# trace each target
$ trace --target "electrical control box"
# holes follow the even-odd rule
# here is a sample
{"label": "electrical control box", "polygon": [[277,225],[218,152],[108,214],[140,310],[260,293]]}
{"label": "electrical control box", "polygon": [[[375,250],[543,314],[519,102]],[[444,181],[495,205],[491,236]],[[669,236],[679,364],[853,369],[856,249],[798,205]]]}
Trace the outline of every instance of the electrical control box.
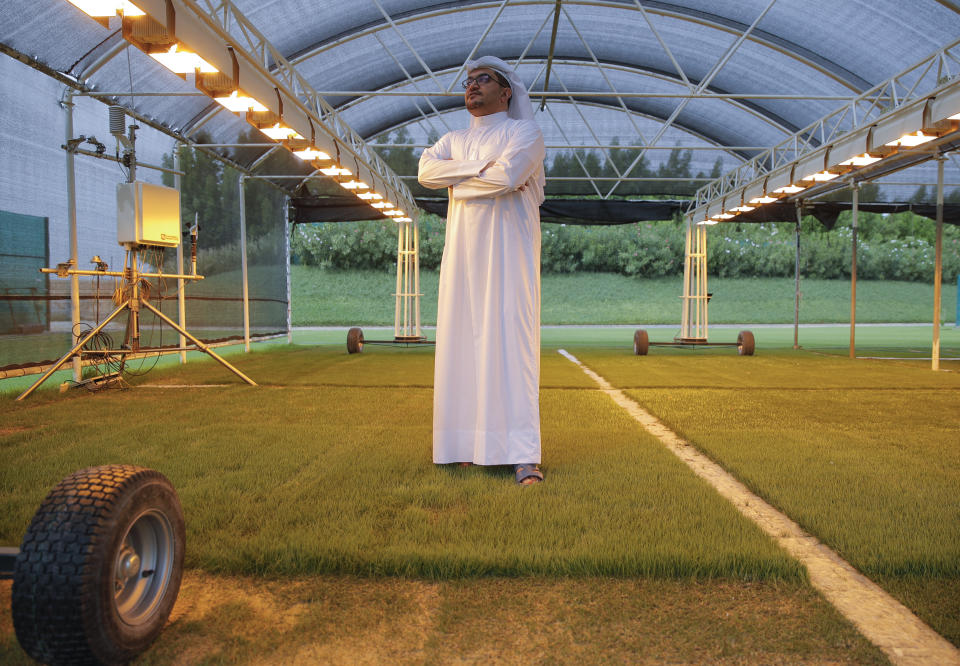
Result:
{"label": "electrical control box", "polygon": [[132,244],[171,247],[176,247],[180,242],[180,204],[179,191],[173,188],[136,181],[131,183],[121,183],[117,185],[118,241],[121,245]]}

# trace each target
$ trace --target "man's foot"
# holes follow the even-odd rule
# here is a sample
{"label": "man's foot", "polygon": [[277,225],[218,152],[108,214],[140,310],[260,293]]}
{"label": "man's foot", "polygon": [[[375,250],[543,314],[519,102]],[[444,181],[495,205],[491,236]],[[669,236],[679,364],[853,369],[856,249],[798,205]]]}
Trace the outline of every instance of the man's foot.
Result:
{"label": "man's foot", "polygon": [[530,485],[542,482],[544,478],[542,473],[539,469],[538,465],[534,463],[518,464],[514,466],[516,482],[521,485]]}
{"label": "man's foot", "polygon": [[473,463],[471,462],[461,462],[456,464],[460,467],[468,467],[473,465]]}

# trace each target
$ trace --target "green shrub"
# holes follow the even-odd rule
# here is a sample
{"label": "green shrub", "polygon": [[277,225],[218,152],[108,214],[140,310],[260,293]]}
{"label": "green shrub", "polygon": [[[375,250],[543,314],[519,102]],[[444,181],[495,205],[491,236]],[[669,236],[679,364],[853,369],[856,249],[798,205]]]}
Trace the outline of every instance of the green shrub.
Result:
{"label": "green shrub", "polygon": [[[680,220],[608,226],[594,226],[542,223],[541,265],[543,273],[601,272],[648,278],[681,275],[684,267],[685,227]],[[861,279],[931,281],[933,276],[935,227],[932,221],[909,213],[893,215],[862,214],[858,234],[858,275]],[[296,226],[291,243],[294,262],[343,269],[393,270],[396,262],[397,238],[395,224],[386,220],[352,223],[330,223]],[[720,277],[792,277],[795,269],[796,237],[794,223],[733,224],[719,225],[708,230],[708,273]],[[827,231],[811,217],[803,221],[801,239],[801,274],[807,278],[838,279],[849,277],[852,251],[850,213],[843,213],[833,230]],[[420,267],[431,270],[440,268],[446,223],[438,216],[426,214],[420,218]],[[944,230],[943,280],[954,281],[960,271],[960,230],[949,225]]]}

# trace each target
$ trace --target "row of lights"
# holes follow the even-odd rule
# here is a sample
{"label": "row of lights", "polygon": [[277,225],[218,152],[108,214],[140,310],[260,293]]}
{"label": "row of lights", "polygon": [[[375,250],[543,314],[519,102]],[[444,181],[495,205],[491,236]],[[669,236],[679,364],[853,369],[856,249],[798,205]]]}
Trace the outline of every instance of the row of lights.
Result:
{"label": "row of lights", "polygon": [[246,119],[268,138],[280,142],[299,158],[314,165],[319,172],[334,179],[339,185],[384,215],[391,217],[397,222],[411,222],[411,218],[357,177],[348,169],[336,163],[330,155],[314,146],[312,142],[282,122],[282,106],[280,116],[275,115],[263,104],[240,90],[236,84],[237,76],[228,77],[196,53],[191,51],[178,42],[171,43],[165,28],[127,0],[67,0],[92,17],[105,24],[109,18],[119,15],[124,19],[124,37],[172,72],[181,76],[195,74],[197,87],[212,96],[214,100],[231,112],[246,114]]}
{"label": "row of lights", "polygon": [[[720,222],[732,219],[741,213],[752,211],[760,206],[778,201],[780,198],[800,192],[821,182],[828,182],[859,168],[870,165],[894,153],[901,148],[913,148],[938,138],[940,134],[922,130],[906,133],[892,141],[885,143],[883,148],[877,149],[854,156],[826,169],[810,173],[796,181],[777,188],[768,193],[765,185],[763,193],[744,202],[744,191],[741,191],[741,199],[739,204],[728,209],[724,203],[720,212],[696,222],[700,225],[714,225]],[[960,121],[960,112],[947,117],[943,121]],[[953,124],[944,133],[955,130],[957,125]]]}

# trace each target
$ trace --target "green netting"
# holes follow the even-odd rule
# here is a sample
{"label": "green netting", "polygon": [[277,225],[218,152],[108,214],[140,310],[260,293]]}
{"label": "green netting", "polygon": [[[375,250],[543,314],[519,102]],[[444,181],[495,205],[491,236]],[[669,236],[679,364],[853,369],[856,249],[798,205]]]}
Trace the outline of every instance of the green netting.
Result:
{"label": "green netting", "polygon": [[47,279],[38,269],[48,264],[48,226],[46,218],[0,211],[0,301],[0,335],[5,335],[42,332],[49,328],[48,288]]}
{"label": "green netting", "polygon": [[[112,276],[78,277],[80,323],[74,326],[70,279],[38,271],[70,259],[70,216],[63,129],[67,107],[60,104],[63,87],[33,70],[7,63],[24,82],[15,121],[7,101],[0,102],[0,144],[7,168],[0,171],[0,208],[16,212],[0,213],[0,376],[33,371],[64,356],[74,344],[73,332],[83,336],[117,308],[117,290],[123,281]],[[172,175],[143,167],[137,170],[137,180],[180,187],[183,228],[198,221],[200,227],[197,272],[206,279],[185,283],[185,325],[189,332],[207,343],[244,338],[244,310],[238,172],[189,149],[181,151],[179,168],[184,174],[176,184]],[[254,338],[288,331],[285,193],[257,180],[248,180],[245,187],[248,272],[249,332]],[[116,163],[79,154],[74,158],[78,269],[93,270],[95,256],[108,264],[109,271],[123,271],[126,251],[117,241],[116,186],[127,179],[126,170]],[[74,137],[97,135],[106,139],[106,156],[114,155],[116,147],[107,130],[108,107],[91,99],[73,98]],[[174,167],[174,141],[145,126],[137,132],[137,158],[143,163]],[[178,346],[179,334],[147,311],[141,315],[140,347]],[[149,302],[179,322],[177,279],[149,279]],[[131,343],[126,311],[103,329],[107,337],[96,344],[114,349]],[[151,270],[177,273],[177,249],[147,249],[141,258]],[[184,271],[190,271],[190,235],[183,234]],[[150,368],[152,360],[132,362],[133,370]],[[249,136],[239,135],[237,143],[249,142]]]}

